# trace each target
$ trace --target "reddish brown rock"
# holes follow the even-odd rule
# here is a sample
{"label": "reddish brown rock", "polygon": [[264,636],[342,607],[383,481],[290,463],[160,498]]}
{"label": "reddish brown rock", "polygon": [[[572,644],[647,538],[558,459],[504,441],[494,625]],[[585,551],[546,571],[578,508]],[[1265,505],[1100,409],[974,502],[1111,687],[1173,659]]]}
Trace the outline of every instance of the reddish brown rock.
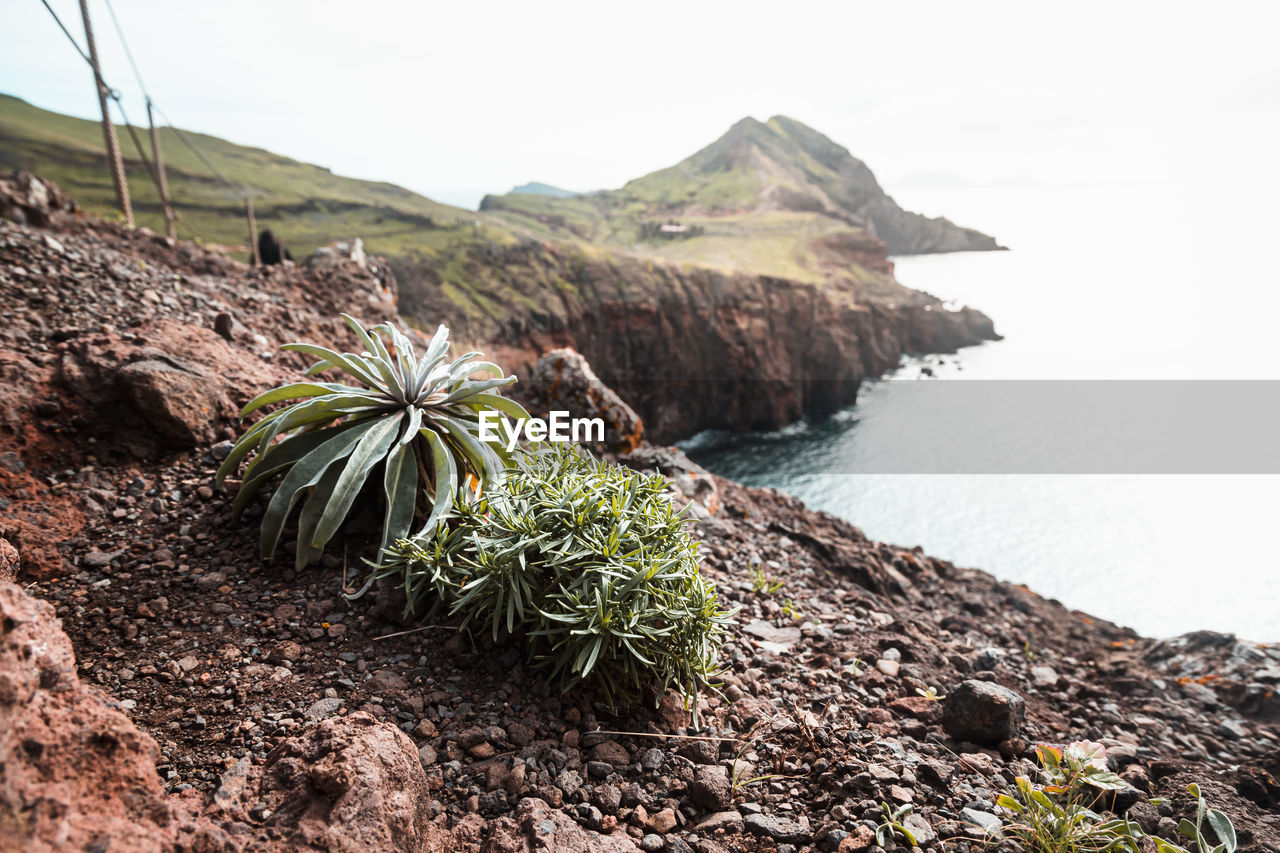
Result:
{"label": "reddish brown rock", "polygon": [[[228,772],[214,798],[214,815],[221,819],[258,824],[260,838],[279,838],[279,849],[374,850],[420,849],[430,830],[428,807],[431,798],[416,747],[403,732],[360,712],[344,717],[328,719],[309,727],[271,752],[264,767]],[[253,812],[265,808],[271,816],[255,822]]]}
{"label": "reddish brown rock", "polygon": [[20,558],[19,551],[6,539],[0,537],[0,582],[14,582],[19,568]]}
{"label": "reddish brown rock", "polygon": [[942,714],[942,703],[937,700],[933,700],[920,696],[910,696],[897,699],[890,703],[889,707],[891,711],[902,717],[911,717],[927,723],[934,723],[940,721]]}
{"label": "reddish brown rock", "polygon": [[604,442],[582,442],[598,452],[606,450],[625,453],[637,448],[643,439],[644,424],[634,410],[596,376],[587,360],[573,348],[560,348],[547,353],[537,363],[531,376],[531,413],[543,416],[552,411],[568,411],[571,418],[601,418],[604,423]]}
{"label": "reddish brown rock", "polygon": [[84,850],[109,841],[111,850],[163,850],[172,834],[171,808],[155,769],[159,751],[153,738],[139,731],[109,698],[77,680],[71,643],[59,627],[50,605],[24,594],[17,586],[0,583],[0,849],[33,851]]}
{"label": "reddish brown rock", "polygon": [[592,760],[605,762],[616,767],[625,767],[631,763],[631,756],[625,747],[615,741],[605,740],[592,748],[590,754]]}
{"label": "reddish brown rock", "polygon": [[600,833],[583,828],[562,812],[552,808],[541,799],[527,798],[521,800],[513,814],[491,822],[489,836],[483,848],[484,853],[528,853],[535,850],[553,851],[557,853],[637,853],[638,849],[632,839],[623,831]]}

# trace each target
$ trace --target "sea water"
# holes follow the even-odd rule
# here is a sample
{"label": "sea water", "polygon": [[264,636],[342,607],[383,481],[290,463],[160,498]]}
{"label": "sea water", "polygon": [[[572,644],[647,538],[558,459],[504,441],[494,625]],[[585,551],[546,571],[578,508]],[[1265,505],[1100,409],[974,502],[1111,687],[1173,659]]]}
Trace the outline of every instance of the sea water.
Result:
{"label": "sea water", "polygon": [[[1208,628],[1262,641],[1280,641],[1280,476],[1246,472],[1186,474],[1174,465],[1158,474],[1048,466],[1056,473],[1025,473],[1016,465],[966,468],[958,474],[943,464],[908,473],[865,473],[901,470],[888,459],[902,452],[901,424],[936,418],[929,394],[915,393],[918,382],[1280,379],[1280,271],[1275,185],[1192,183],[1173,185],[972,187],[909,191],[899,202],[992,233],[1012,251],[895,258],[902,283],[988,312],[1005,340],[964,349],[956,356],[907,359],[891,378],[866,385],[855,405],[835,415],[764,434],[703,433],[684,444],[691,457],[712,470],[751,485],[776,487],[855,523],[871,538],[907,546],[1020,583],[1068,605],[1157,637]],[[1004,425],[1001,441],[1033,449],[1045,433],[1027,421]],[[1193,389],[1186,399],[1187,415],[1228,420],[1235,413],[1207,410]],[[1275,455],[1280,430],[1269,445],[1254,432],[1245,452]]]}

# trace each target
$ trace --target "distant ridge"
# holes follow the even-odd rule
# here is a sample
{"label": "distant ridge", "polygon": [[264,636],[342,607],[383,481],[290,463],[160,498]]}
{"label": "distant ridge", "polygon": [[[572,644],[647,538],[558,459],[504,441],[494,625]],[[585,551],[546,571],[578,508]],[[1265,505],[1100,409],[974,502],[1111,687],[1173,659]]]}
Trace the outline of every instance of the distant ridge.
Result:
{"label": "distant ridge", "polygon": [[823,213],[862,227],[885,243],[889,254],[902,254],[1001,249],[992,237],[941,218],[931,218],[904,210],[884,191],[866,164],[823,134],[792,118],[775,116],[764,123],[748,116],[733,125],[722,137],[676,165],[628,182],[618,194],[665,205],[673,212],[707,212],[734,213],[749,210],[782,210]]}
{"label": "distant ridge", "polygon": [[558,198],[572,198],[579,194],[577,193],[540,182],[530,182],[513,188],[509,193],[514,194],[523,194],[548,196]]}
{"label": "distant ridge", "polygon": [[942,218],[931,218],[902,209],[882,188],[868,166],[826,136],[794,119],[777,115],[765,122],[749,117],[738,121],[718,139],[676,164],[630,181],[620,188],[566,196],[522,189],[502,196],[484,196],[479,210],[539,237],[588,243],[634,254],[819,284],[852,284],[863,297],[895,302],[890,255],[1002,249],[993,237]]}

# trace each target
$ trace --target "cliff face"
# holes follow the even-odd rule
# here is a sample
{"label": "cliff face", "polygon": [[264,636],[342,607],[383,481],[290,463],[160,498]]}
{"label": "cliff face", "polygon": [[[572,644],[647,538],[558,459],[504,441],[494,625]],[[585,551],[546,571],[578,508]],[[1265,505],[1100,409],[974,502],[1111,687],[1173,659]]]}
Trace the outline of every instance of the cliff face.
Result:
{"label": "cliff face", "polygon": [[453,300],[440,270],[426,263],[401,267],[401,312],[425,324],[441,321],[495,352],[516,372],[526,377],[541,353],[554,346],[570,345],[586,356],[602,379],[641,413],[654,441],[669,441],[707,429],[775,429],[808,414],[827,413],[854,401],[860,381],[892,369],[904,353],[950,351],[997,337],[990,319],[976,310],[947,311],[935,298],[899,287],[896,301],[864,298],[855,286],[821,286],[784,279],[653,261],[628,256],[531,244],[468,260],[467,279],[479,283],[471,294],[476,311],[466,312]]}

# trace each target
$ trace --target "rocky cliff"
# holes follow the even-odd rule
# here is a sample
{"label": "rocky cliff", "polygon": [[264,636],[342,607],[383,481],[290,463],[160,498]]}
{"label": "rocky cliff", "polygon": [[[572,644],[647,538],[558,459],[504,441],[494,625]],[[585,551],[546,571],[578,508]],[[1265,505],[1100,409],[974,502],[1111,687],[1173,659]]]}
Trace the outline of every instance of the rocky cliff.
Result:
{"label": "rocky cliff", "polygon": [[426,325],[441,321],[496,350],[516,372],[526,376],[541,353],[556,346],[572,346],[587,357],[601,378],[641,413],[655,440],[670,441],[711,427],[735,430],[778,428],[805,415],[826,413],[854,402],[860,382],[893,368],[904,353],[945,352],[997,338],[991,320],[975,309],[947,310],[939,300],[882,278],[883,291],[871,295],[855,284],[820,285],[781,278],[652,260],[587,248],[528,242],[466,259],[465,277],[473,283],[464,307],[451,291],[440,267],[425,261],[397,263],[402,313]]}

